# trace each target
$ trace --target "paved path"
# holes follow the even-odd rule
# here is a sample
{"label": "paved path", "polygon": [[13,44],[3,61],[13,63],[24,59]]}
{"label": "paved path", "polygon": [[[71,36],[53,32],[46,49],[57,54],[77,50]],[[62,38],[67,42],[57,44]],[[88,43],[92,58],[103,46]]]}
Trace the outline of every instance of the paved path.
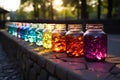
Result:
{"label": "paved path", "polygon": [[119,35],[109,34],[108,37],[108,53],[113,55],[118,56],[120,57],[120,33]]}
{"label": "paved path", "polygon": [[5,53],[2,48],[1,43],[0,44],[0,80],[22,80],[21,76],[20,75],[16,69],[15,65],[12,61],[8,59],[7,55]]}

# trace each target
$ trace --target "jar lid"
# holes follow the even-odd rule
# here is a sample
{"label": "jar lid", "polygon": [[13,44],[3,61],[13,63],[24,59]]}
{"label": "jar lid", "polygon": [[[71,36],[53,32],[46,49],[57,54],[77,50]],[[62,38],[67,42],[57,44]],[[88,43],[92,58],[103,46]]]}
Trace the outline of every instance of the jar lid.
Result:
{"label": "jar lid", "polygon": [[55,28],[61,30],[65,30],[66,29],[66,25],[64,24],[57,24],[56,23]]}
{"label": "jar lid", "polygon": [[40,23],[36,25],[38,26],[37,27],[40,29],[44,29],[44,24]]}
{"label": "jar lid", "polygon": [[44,25],[45,29],[50,29],[51,30],[55,28],[55,24],[46,24]]}
{"label": "jar lid", "polygon": [[68,29],[82,29],[82,25],[80,24],[69,24],[68,27]]}
{"label": "jar lid", "polygon": [[86,24],[86,29],[103,29],[103,24]]}

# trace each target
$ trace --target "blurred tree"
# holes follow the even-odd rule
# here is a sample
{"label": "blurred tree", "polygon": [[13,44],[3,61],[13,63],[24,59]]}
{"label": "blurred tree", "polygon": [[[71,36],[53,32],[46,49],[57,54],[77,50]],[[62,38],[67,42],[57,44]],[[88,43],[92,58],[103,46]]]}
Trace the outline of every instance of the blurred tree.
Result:
{"label": "blurred tree", "polygon": [[[87,19],[88,18],[87,7],[86,0],[63,0],[65,8],[68,4],[69,4],[74,7],[76,7],[74,8],[78,10],[76,10],[77,12],[77,19],[81,18],[80,17],[80,13],[81,15],[82,20],[83,19]],[[81,14],[80,12],[81,10]]]}
{"label": "blurred tree", "polygon": [[[61,0],[63,1],[62,10],[60,10],[60,11],[53,7],[55,6],[54,4],[54,0],[21,0],[21,3],[22,5],[26,3],[27,2],[29,2],[29,6],[31,3],[33,6],[33,11],[25,13],[27,12],[24,11],[24,7],[19,11],[16,12],[20,12],[21,10],[21,14],[27,15],[30,14],[28,15],[35,18],[33,19],[51,19],[51,20],[59,18],[57,19],[89,19],[87,18],[92,19],[102,19],[115,17],[118,18],[117,16],[120,16],[120,4],[119,6],[120,0]],[[27,16],[26,18],[28,18]]]}
{"label": "blurred tree", "polygon": [[28,0],[21,0],[21,4],[23,4]]}
{"label": "blurred tree", "polygon": [[113,0],[113,17],[117,19],[120,19],[120,0]]}
{"label": "blurred tree", "polygon": [[49,19],[52,20],[54,19],[54,13],[53,4],[53,0],[48,0],[49,6],[48,4],[47,10],[49,14],[48,15]]}
{"label": "blurred tree", "polygon": [[101,0],[98,0],[98,5],[97,14],[97,18],[100,19],[101,15]]}
{"label": "blurred tree", "polygon": [[33,11],[24,11],[26,10],[26,6],[27,7],[32,3],[29,1],[25,1],[27,2],[21,2],[21,4],[19,10],[16,11],[17,19],[20,20],[25,20],[28,19],[26,20],[31,19],[33,18]]}
{"label": "blurred tree", "polygon": [[107,0],[108,2],[108,8],[107,6],[108,9],[107,18],[110,18],[108,19],[112,18],[112,14],[113,6],[113,0]]}
{"label": "blurred tree", "polygon": [[81,0],[81,18],[84,19],[88,19],[88,17],[87,6],[86,1],[88,0]]}

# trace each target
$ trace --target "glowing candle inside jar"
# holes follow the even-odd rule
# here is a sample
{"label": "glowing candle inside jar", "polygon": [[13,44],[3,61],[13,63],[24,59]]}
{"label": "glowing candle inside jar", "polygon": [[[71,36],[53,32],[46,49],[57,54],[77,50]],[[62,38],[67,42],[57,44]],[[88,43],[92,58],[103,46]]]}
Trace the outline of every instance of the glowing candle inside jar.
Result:
{"label": "glowing candle inside jar", "polygon": [[66,30],[65,31],[66,28],[64,24],[56,24],[56,28],[52,33],[52,51],[57,52],[65,52],[66,50],[66,41],[65,38],[66,40],[65,36]]}
{"label": "glowing candle inside jar", "polygon": [[83,44],[84,46],[83,37],[83,32],[81,28],[82,28],[82,26],[77,24],[73,24],[75,25],[71,24],[67,27],[69,27],[69,30],[66,34],[66,52],[69,57],[80,57],[84,55]]}

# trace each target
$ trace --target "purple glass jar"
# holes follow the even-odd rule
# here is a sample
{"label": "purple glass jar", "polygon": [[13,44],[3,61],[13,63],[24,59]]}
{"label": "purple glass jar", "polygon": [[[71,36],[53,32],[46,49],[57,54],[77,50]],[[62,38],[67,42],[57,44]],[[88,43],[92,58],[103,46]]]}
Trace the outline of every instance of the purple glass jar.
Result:
{"label": "purple glass jar", "polygon": [[103,30],[103,25],[101,24],[87,24],[86,27],[86,32],[84,34],[84,51],[85,59],[89,61],[104,61],[107,55],[107,35]]}

